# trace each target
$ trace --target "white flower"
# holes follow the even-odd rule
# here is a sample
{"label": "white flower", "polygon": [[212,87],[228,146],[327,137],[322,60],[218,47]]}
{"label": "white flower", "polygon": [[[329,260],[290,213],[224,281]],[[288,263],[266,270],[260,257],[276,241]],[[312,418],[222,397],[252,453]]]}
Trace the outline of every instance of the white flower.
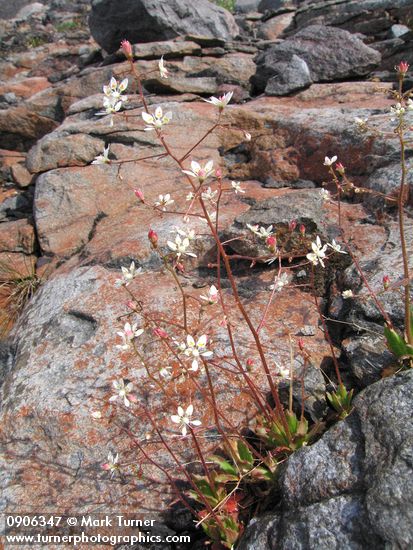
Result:
{"label": "white flower", "polygon": [[167,366],[160,369],[159,373],[161,377],[166,379],[171,378],[172,373],[171,375],[172,368],[171,366]]}
{"label": "white flower", "polygon": [[214,285],[210,285],[212,286],[208,289],[208,293],[205,297],[205,295],[201,295],[200,298],[201,299],[208,302],[210,305],[217,303],[219,295],[218,290]]}
{"label": "white flower", "polygon": [[[402,103],[397,103],[396,105],[391,107],[390,110],[391,113],[395,115],[399,118],[403,116],[405,113],[405,108],[400,104]],[[391,120],[395,120],[394,116]]]}
{"label": "white flower", "polygon": [[196,239],[196,235],[195,230],[189,228],[183,229],[176,227],[175,230],[179,235],[183,237],[188,239],[189,241],[194,240]]}
{"label": "white flower", "polygon": [[231,183],[233,190],[234,188],[235,194],[240,193],[245,193],[245,190],[241,188],[240,182],[238,181],[239,182],[232,181]]}
{"label": "white flower", "polygon": [[115,287],[119,288],[121,286],[128,286],[128,285],[136,276],[138,274],[142,271],[142,268],[140,268],[136,269],[134,261],[132,261],[130,265],[129,269],[125,267],[121,267],[123,279],[117,279],[115,282]]}
{"label": "white flower", "polygon": [[186,201],[192,201],[194,199],[195,195],[193,192],[189,192],[186,196]]}
{"label": "white flower", "polygon": [[326,166],[332,166],[337,160],[337,156],[333,156],[330,160],[330,158],[326,156],[323,164]]}
{"label": "white flower", "polygon": [[213,160],[209,160],[203,168],[198,162],[194,161],[191,162],[191,170],[183,170],[184,173],[189,175],[198,179],[201,184],[213,173]]}
{"label": "white flower", "polygon": [[213,191],[212,192],[211,187],[209,187],[205,190],[207,191],[202,192],[201,196],[203,200],[208,200],[212,202],[217,194],[217,190]]}
{"label": "white flower", "polygon": [[407,102],[406,104],[407,110],[412,111],[413,111],[413,101],[410,97],[408,100],[407,98]]}
{"label": "white flower", "polygon": [[190,416],[191,417],[193,413],[193,406],[191,403],[185,410],[179,405],[177,410],[178,414],[176,415],[172,415],[171,418],[172,422],[179,424],[183,437],[187,435],[187,428],[191,425],[196,426],[200,426],[201,422],[198,420],[191,420]]}
{"label": "white flower", "polygon": [[209,98],[211,99],[206,100],[204,99],[203,101],[210,103],[218,107],[220,109],[218,110],[223,110],[227,104],[228,104],[231,99],[233,95],[233,91],[231,91],[218,98],[217,98],[213,96]]}
{"label": "white flower", "polygon": [[145,111],[142,112],[142,117],[145,123],[149,126],[145,127],[145,131],[150,131],[156,129],[161,129],[163,125],[168,124],[172,118],[172,112],[168,112],[164,115],[162,109],[160,106],[155,109],[154,115],[150,114]]}
{"label": "white flower", "polygon": [[102,418],[102,412],[97,410],[95,411],[91,411],[91,414],[92,418],[96,419],[97,420]]}
{"label": "white flower", "polygon": [[325,267],[323,260],[325,257],[325,252],[327,248],[327,245],[322,246],[321,241],[319,236],[317,236],[316,241],[311,243],[312,248],[313,252],[306,255],[307,259],[314,265],[320,263],[322,267]]}
{"label": "white flower", "polygon": [[350,289],[342,292],[342,295],[343,299],[348,299],[353,297],[354,295],[352,290]]}
{"label": "white flower", "polygon": [[183,353],[189,357],[193,357],[193,359],[190,370],[197,371],[199,367],[198,360],[201,356],[207,358],[212,356],[213,352],[208,350],[206,347],[207,341],[207,336],[203,335],[195,342],[194,338],[190,335],[187,335],[186,343],[180,344],[178,346]]}
{"label": "white flower", "polygon": [[288,276],[286,272],[283,272],[281,275],[276,277],[274,281],[274,284],[270,286],[270,290],[275,290],[276,292],[280,292],[284,287],[284,286],[288,285]]}
{"label": "white flower", "polygon": [[246,131],[244,131],[244,135],[245,139],[247,142],[251,141],[252,137],[250,133]]}
{"label": "white flower", "polygon": [[108,462],[102,465],[102,469],[106,470],[111,472],[111,476],[112,478],[115,474],[117,470],[118,472],[119,467],[118,460],[119,462],[119,457],[118,453],[115,455],[112,454],[112,452],[109,452],[108,457]]}
{"label": "white flower", "polygon": [[167,245],[172,251],[176,253],[176,257],[179,259],[181,255],[185,255],[193,257],[196,257],[196,254],[186,251],[190,245],[190,241],[188,237],[182,239],[180,235],[176,234],[175,242],[167,241]]}
{"label": "white flower", "polygon": [[172,200],[170,194],[166,194],[164,195],[159,195],[159,199],[156,203],[155,201],[155,206],[160,207],[161,207],[163,211],[165,211],[167,206],[168,206],[174,203],[174,202],[173,198]]}
{"label": "white flower", "polygon": [[341,245],[337,244],[333,238],[331,245],[330,243],[327,243],[327,247],[328,246],[334,250],[336,252],[343,254],[347,254],[347,252],[343,250],[341,250]]}
{"label": "white flower", "polygon": [[159,61],[158,65],[161,78],[168,78],[168,71],[164,65],[163,55]]}
{"label": "white flower", "polygon": [[110,164],[111,162],[109,158],[108,159],[110,145],[104,148],[103,153],[95,157],[91,164],[94,165],[106,164]]}
{"label": "white flower", "polygon": [[115,346],[119,349],[124,350],[122,351],[128,350],[131,346],[132,341],[137,337],[141,335],[145,331],[142,329],[137,329],[137,324],[132,325],[129,323],[124,324],[124,330],[116,333],[123,339],[123,344]]}
{"label": "white flower", "polygon": [[120,379],[113,382],[113,386],[116,392],[116,394],[110,397],[109,401],[113,402],[119,398],[123,400],[125,406],[130,407],[130,402],[136,402],[136,398],[131,392],[133,388],[133,384],[130,382],[125,385],[124,380]]}
{"label": "white flower", "polygon": [[249,229],[255,234],[261,238],[266,240],[269,236],[273,234],[272,232],[273,226],[271,225],[266,228],[268,229],[266,229],[262,226],[257,225],[253,225],[247,224],[247,228]]}
{"label": "white flower", "polygon": [[326,201],[330,199],[330,194],[328,190],[324,189],[320,189],[320,194],[323,201]]}
{"label": "white flower", "polygon": [[276,374],[282,378],[287,380],[290,379],[290,372],[289,368],[285,367],[283,367],[277,364],[276,367]]}
{"label": "white flower", "polygon": [[[103,102],[104,111],[96,113],[97,116],[112,114],[118,112],[122,106],[122,104],[128,100],[127,96],[121,94],[126,90],[128,83],[128,78],[124,79],[119,85],[116,79],[113,76],[110,81],[109,85],[104,85],[103,88],[104,95]],[[111,117],[110,122],[111,127],[113,124],[113,120]]]}

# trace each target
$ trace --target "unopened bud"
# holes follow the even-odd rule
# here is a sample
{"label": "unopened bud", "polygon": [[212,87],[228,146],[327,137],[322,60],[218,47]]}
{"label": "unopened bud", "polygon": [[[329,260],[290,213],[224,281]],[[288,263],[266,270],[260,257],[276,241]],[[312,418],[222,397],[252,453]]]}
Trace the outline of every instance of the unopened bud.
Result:
{"label": "unopened bud", "polygon": [[177,262],[175,266],[177,271],[182,272],[180,273],[184,273],[185,272],[185,268],[184,266],[181,262]]}
{"label": "unopened bud", "polygon": [[296,220],[291,220],[289,223],[289,228],[290,232],[293,232],[295,229],[297,225],[297,224]]}
{"label": "unopened bud", "polygon": [[143,191],[141,189],[137,188],[138,189],[134,189],[134,192],[137,198],[143,203],[145,202],[144,195]]}
{"label": "unopened bud", "polygon": [[148,238],[153,248],[156,249],[158,244],[158,236],[156,232],[151,229],[150,229],[148,233]]}
{"label": "unopened bud", "polygon": [[133,58],[133,52],[131,43],[127,40],[126,39],[121,41],[121,48],[124,54],[127,59],[132,60]]}
{"label": "unopened bud", "polygon": [[168,334],[162,329],[159,327],[157,327],[153,329],[154,334],[160,337],[161,338],[168,338]]}
{"label": "unopened bud", "polygon": [[216,168],[215,172],[216,178],[221,179],[222,177],[222,172],[221,168]]}
{"label": "unopened bud", "polygon": [[385,275],[383,278],[383,286],[384,290],[387,290],[389,288],[390,284],[390,279],[388,275]]}
{"label": "unopened bud", "polygon": [[403,61],[402,61],[398,64],[400,65],[395,66],[395,70],[402,76],[405,76],[409,69],[409,65],[407,62]]}
{"label": "unopened bud", "polygon": [[306,229],[304,225],[305,224],[301,224],[299,228],[299,231],[302,236],[304,236],[306,231]]}
{"label": "unopened bud", "polygon": [[345,171],[345,169],[342,163],[338,162],[335,166],[337,171],[340,175],[344,175]]}
{"label": "unopened bud", "polygon": [[254,364],[253,360],[250,358],[249,359],[248,358],[246,363],[247,369],[247,371],[251,371],[252,368]]}
{"label": "unopened bud", "polygon": [[277,244],[277,241],[275,236],[271,235],[267,237],[266,242],[266,243],[268,247],[271,252],[275,252]]}
{"label": "unopened bud", "polygon": [[304,350],[304,340],[301,338],[299,338],[297,344],[298,342],[298,346],[301,352],[302,351]]}

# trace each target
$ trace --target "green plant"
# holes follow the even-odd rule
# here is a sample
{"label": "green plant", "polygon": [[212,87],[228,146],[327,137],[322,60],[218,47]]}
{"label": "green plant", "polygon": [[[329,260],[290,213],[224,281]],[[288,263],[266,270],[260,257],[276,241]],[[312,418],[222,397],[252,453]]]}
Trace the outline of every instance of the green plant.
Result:
{"label": "green plant", "polygon": [[352,409],[352,405],[353,389],[351,391],[347,391],[347,390],[343,384],[340,384],[337,390],[331,393],[327,392],[327,399],[338,414],[340,420],[346,418],[350,413]]}
{"label": "green plant", "polygon": [[235,9],[236,0],[212,0],[215,4],[227,10],[232,13],[236,10]]}
{"label": "green plant", "polygon": [[56,25],[56,30],[59,32],[64,32],[78,29],[80,26],[80,22],[76,20],[72,20],[68,21],[64,21]]}
{"label": "green plant", "polygon": [[10,256],[8,261],[0,260],[0,301],[2,304],[0,315],[0,336],[4,336],[9,331],[24,307],[42,283],[42,279],[36,274],[35,266],[33,260],[29,260],[27,264],[25,262],[24,268],[13,265],[13,261]]}

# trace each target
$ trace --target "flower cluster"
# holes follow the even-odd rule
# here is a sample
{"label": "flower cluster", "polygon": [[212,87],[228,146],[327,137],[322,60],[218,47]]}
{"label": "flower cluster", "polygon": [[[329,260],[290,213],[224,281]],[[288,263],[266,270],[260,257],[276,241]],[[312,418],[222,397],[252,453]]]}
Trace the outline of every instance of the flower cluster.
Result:
{"label": "flower cluster", "polygon": [[[128,100],[127,96],[121,95],[126,89],[128,85],[128,79],[126,78],[119,83],[113,76],[110,81],[109,85],[104,85],[103,88],[104,95],[103,102],[104,111],[98,112],[97,114],[98,116],[102,115],[113,114],[119,111],[124,103]],[[110,122],[111,127],[113,124],[113,120],[111,117]]]}
{"label": "flower cluster", "polygon": [[247,228],[259,237],[265,240],[267,240],[272,234],[273,236],[273,225],[268,226],[266,229],[262,226],[256,225],[247,224]]}
{"label": "flower cluster", "polygon": [[207,336],[203,335],[196,341],[191,335],[187,335],[186,343],[182,343],[178,345],[179,350],[189,357],[193,358],[190,371],[197,371],[199,367],[199,358],[201,357],[208,358],[212,356],[213,352],[208,350],[206,346],[207,344]]}
{"label": "flower cluster", "polygon": [[167,241],[167,244],[170,250],[171,250],[176,254],[176,258],[179,259],[183,255],[194,257],[197,255],[192,252],[188,251],[190,244],[190,239],[185,234],[182,230],[178,230],[177,235],[176,233],[175,241]]}
{"label": "flower cluster", "polygon": [[307,259],[315,266],[319,264],[324,268],[325,267],[324,260],[326,257],[326,253],[328,246],[335,252],[343,254],[347,254],[347,252],[341,250],[341,245],[337,244],[333,238],[332,243],[327,243],[322,246],[321,240],[319,236],[317,236],[316,241],[311,243],[312,252],[306,255]]}

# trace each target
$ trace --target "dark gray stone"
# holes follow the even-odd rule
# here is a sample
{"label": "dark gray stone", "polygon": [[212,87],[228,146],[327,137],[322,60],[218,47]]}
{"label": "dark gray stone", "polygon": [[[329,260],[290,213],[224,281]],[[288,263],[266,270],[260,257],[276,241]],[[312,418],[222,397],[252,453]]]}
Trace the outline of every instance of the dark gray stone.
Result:
{"label": "dark gray stone", "polygon": [[[366,194],[364,198],[364,203],[370,210],[374,211],[385,208],[392,209],[397,208],[397,202],[393,199],[397,199],[397,195],[401,180],[401,170],[400,163],[396,163],[380,168],[372,173],[365,182],[364,187],[371,189],[373,193]],[[410,196],[413,196],[413,163],[407,160],[407,166],[406,183],[410,188]],[[383,195],[390,196],[393,200],[387,200]]]}
{"label": "dark gray stone", "polygon": [[109,53],[116,51],[120,46],[121,39],[127,39],[133,43],[166,40],[177,36],[194,35],[219,38],[225,40],[230,39],[238,34],[238,28],[232,15],[227,11],[206,0],[198,0],[195,5],[191,0],[170,0],[166,2],[159,0],[119,0],[115,2],[111,0],[93,0],[91,13],[89,19],[89,24],[92,35],[101,47]]}
{"label": "dark gray stone", "polygon": [[287,60],[279,61],[272,66],[272,75],[268,80],[265,89],[266,95],[273,96],[282,96],[307,87],[311,85],[312,81],[309,69],[306,62],[295,54],[287,56]]}
{"label": "dark gray stone", "polygon": [[354,401],[354,410],[347,419],[337,424],[312,446],[302,448],[289,458],[280,478],[281,500],[276,510],[252,521],[239,545],[239,550],[312,549],[382,550],[386,548],[409,549],[413,544],[413,509],[412,505],[413,491],[412,461],[413,453],[413,421],[411,413],[413,402],[413,372],[409,371],[390,378],[383,379],[362,392]]}
{"label": "dark gray stone", "polygon": [[299,0],[262,0],[259,2],[258,11],[263,13],[267,11],[273,12],[285,8],[290,8],[295,6],[299,4]]}
{"label": "dark gray stone", "polygon": [[373,383],[379,380],[384,369],[394,363],[395,359],[393,355],[387,348],[383,336],[374,336],[370,334],[351,337],[343,341],[341,345],[348,365],[349,371],[358,384],[358,387],[364,388]]}
{"label": "dark gray stone", "polygon": [[244,13],[257,12],[258,10],[258,5],[260,4],[260,0],[237,0],[235,4],[235,11],[239,13]]}
{"label": "dark gray stone", "polygon": [[340,27],[348,30],[353,33],[358,32],[369,35],[377,35],[381,33],[386,33],[396,19],[402,20],[411,15],[413,4],[413,0],[334,0],[327,2],[323,1],[307,2],[297,10],[295,18],[295,28],[300,29],[306,26],[316,24],[330,25]]}
{"label": "dark gray stone", "polygon": [[[257,72],[251,79],[257,93],[264,91],[271,78],[280,74],[280,62],[288,63],[294,55],[305,61],[308,67],[312,81],[317,82],[338,80],[366,75],[380,63],[381,57],[380,53],[364,44],[361,40],[348,32],[340,29],[318,25],[313,25],[302,30],[293,36],[271,47],[258,55],[256,60],[257,66]],[[293,73],[296,78],[300,77],[300,66],[296,60],[296,67]],[[309,84],[308,78],[302,74],[302,78]]]}

